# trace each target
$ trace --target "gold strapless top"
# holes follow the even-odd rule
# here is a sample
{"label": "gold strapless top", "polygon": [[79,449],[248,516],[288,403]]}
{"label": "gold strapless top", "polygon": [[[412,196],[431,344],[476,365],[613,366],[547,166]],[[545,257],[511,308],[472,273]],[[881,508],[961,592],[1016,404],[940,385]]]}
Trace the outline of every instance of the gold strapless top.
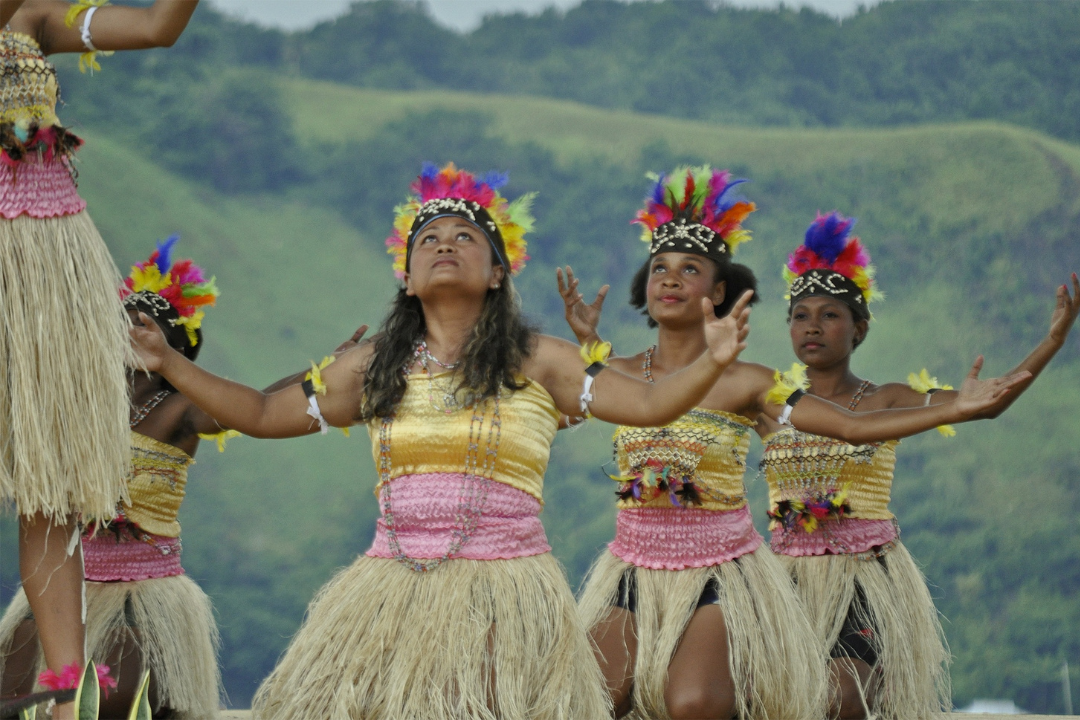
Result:
{"label": "gold strapless top", "polygon": [[28,35],[0,29],[0,123],[36,123],[41,126],[59,125],[59,121],[55,111],[58,93],[58,85],[54,66],[47,60],[37,42]]}
{"label": "gold strapless top", "polygon": [[854,446],[829,438],[801,432],[791,427],[786,427],[766,437],[764,451],[761,463],[769,489],[770,503],[773,508],[782,500],[804,500],[847,489],[846,500],[852,510],[845,517],[888,520],[894,517],[888,508],[896,460],[895,451],[898,440]]}
{"label": "gold strapless top", "polygon": [[[642,428],[619,426],[614,433],[615,456],[620,475],[625,477],[636,476],[649,470],[656,472],[666,468],[669,474],[684,482],[691,482],[701,503],[691,503],[685,493],[680,494],[681,504],[712,510],[738,509],[746,505],[746,493],[743,479],[753,422],[733,413],[695,408],[669,425],[661,427]],[[673,507],[669,492],[663,492],[649,500],[628,497],[617,504],[620,509],[643,507]]]}
{"label": "gold strapless top", "polygon": [[[443,374],[431,379],[424,375],[410,375],[405,394],[398,406],[391,428],[389,478],[393,479],[404,475],[466,472],[470,427],[478,447],[476,454],[478,471],[484,465],[493,413],[493,400],[483,404],[476,411],[484,415],[483,424],[473,424],[474,411],[464,407],[448,414],[433,407],[429,391],[438,398],[442,397]],[[538,383],[530,381],[526,387],[513,393],[505,392],[498,404],[502,430],[490,435],[493,446],[495,437],[499,438],[492,479],[528,493],[542,502],[543,479],[550,456],[550,449],[558,428],[559,413],[552,398]],[[376,468],[380,461],[380,419],[375,419],[368,426]]]}
{"label": "gold strapless top", "polygon": [[130,502],[122,505],[122,511],[127,520],[137,525],[146,532],[166,537],[179,537],[181,530],[177,515],[185,494],[188,468],[194,463],[194,459],[178,448],[133,431],[131,435],[132,461],[132,472],[128,479]]}

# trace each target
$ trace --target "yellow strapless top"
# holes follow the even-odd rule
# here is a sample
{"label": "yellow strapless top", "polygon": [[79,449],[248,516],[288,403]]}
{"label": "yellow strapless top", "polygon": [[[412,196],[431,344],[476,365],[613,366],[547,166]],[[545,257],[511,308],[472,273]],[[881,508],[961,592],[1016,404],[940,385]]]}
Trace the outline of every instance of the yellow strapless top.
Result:
{"label": "yellow strapless top", "polygon": [[774,508],[780,500],[803,499],[847,489],[846,500],[852,510],[845,517],[886,520],[894,517],[888,508],[896,459],[895,450],[898,440],[854,446],[834,439],[801,432],[791,427],[786,427],[766,437],[764,451],[761,463],[769,489],[770,503]]}
{"label": "yellow strapless top", "polygon": [[[390,430],[390,480],[405,475],[441,473],[465,473],[471,427],[475,444],[478,471],[483,467],[489,439],[499,438],[492,479],[528,493],[542,502],[543,479],[550,456],[550,449],[558,428],[559,413],[551,397],[542,386],[532,381],[521,390],[503,395],[499,401],[500,430],[491,434],[494,402],[488,401],[477,408],[476,415],[483,414],[483,423],[473,423],[474,409],[462,408],[448,414],[432,406],[431,395],[442,398],[444,376],[409,375],[406,393],[400,402]],[[376,468],[380,461],[380,419],[374,419],[368,426]]]}
{"label": "yellow strapless top", "polygon": [[[746,506],[746,493],[743,481],[753,422],[734,413],[695,408],[669,425],[661,427],[642,428],[619,426],[614,433],[615,454],[620,476],[632,476],[644,471],[649,462],[669,469],[670,474],[692,481],[700,497],[699,508],[711,510],[731,510]],[[662,493],[647,501],[631,498],[619,500],[617,506],[621,509],[644,507],[673,507],[669,493]]]}
{"label": "yellow strapless top", "polygon": [[181,530],[177,515],[185,494],[188,468],[194,463],[194,459],[178,448],[133,431],[131,435],[132,461],[132,472],[128,479],[130,502],[122,505],[122,511],[127,520],[137,525],[146,532],[166,537],[179,537]]}
{"label": "yellow strapless top", "polygon": [[42,126],[50,126],[60,124],[55,111],[58,95],[58,85],[54,66],[47,60],[37,42],[30,36],[4,29],[0,31],[0,123],[34,122]]}

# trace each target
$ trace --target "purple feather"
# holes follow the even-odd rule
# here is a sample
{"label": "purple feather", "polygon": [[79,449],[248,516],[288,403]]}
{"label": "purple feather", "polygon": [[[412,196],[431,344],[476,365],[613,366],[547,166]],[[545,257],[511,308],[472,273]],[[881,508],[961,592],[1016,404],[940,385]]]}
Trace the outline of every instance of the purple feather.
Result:
{"label": "purple feather", "polygon": [[667,178],[667,174],[660,174],[652,192],[651,198],[652,202],[658,205],[662,205],[665,204],[666,195],[665,190],[665,185]]}
{"label": "purple feather", "polygon": [[165,240],[157,243],[158,256],[156,261],[156,265],[163,276],[170,270],[172,263],[171,253],[175,244],[180,238],[179,234],[174,234]]}
{"label": "purple feather", "polygon": [[807,230],[804,243],[806,247],[831,265],[843,251],[847,244],[847,240],[854,223],[854,219],[845,219],[838,212],[834,211],[824,216],[819,215]]}

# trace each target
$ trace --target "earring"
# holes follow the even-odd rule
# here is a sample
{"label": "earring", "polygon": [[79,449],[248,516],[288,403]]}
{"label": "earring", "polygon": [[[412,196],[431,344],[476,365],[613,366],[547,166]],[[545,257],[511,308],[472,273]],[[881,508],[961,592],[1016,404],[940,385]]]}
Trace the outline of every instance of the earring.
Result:
{"label": "earring", "polygon": [[493,289],[499,289],[500,287],[500,283],[496,283],[493,287]]}

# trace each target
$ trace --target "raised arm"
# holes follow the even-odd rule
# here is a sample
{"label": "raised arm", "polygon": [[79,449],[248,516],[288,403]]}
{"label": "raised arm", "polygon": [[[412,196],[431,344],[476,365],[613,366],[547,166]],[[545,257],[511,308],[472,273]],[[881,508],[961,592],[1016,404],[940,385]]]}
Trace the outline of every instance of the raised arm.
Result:
{"label": "raised arm", "polygon": [[[670,423],[694,407],[709,391],[727,366],[734,362],[746,345],[745,341],[749,330],[749,301],[753,294],[748,292],[742,296],[726,318],[715,318],[710,300],[703,299],[702,310],[706,315],[705,331],[709,349],[695,362],[653,384],[610,368],[605,369],[596,376],[587,410],[595,417],[613,423],[640,426],[655,426]],[[568,415],[581,415],[580,399],[583,389],[584,366],[577,345],[545,335],[540,341],[527,370],[528,374],[542,384],[554,398],[560,411]]]}
{"label": "raised arm", "polygon": [[[105,51],[118,50],[133,50],[172,46],[183,32],[198,4],[198,0],[157,0],[148,7],[113,5],[98,7],[92,16],[89,31],[94,48]],[[40,35],[45,53],[82,52],[88,50],[83,40],[82,31],[88,7],[77,14],[69,28],[67,15],[74,6],[61,0],[31,0],[24,9],[37,11],[41,30]]]}
{"label": "raised arm", "polygon": [[[309,434],[319,430],[319,423],[307,413],[308,400],[300,385],[293,385],[275,393],[269,394],[215,375],[197,366],[167,344],[161,330],[147,316],[140,314],[141,325],[136,325],[130,330],[133,346],[147,370],[159,373],[201,410],[225,426],[253,437],[266,438],[283,438]],[[360,403],[363,384],[363,372],[370,354],[369,347],[359,347],[347,353],[321,373],[327,391],[318,397],[319,408],[328,423],[337,427],[346,427],[354,423]]]}
{"label": "raised arm", "polygon": [[[1025,371],[989,380],[979,380],[978,376],[984,359],[979,355],[960,390],[951,401],[923,407],[884,410],[856,413],[812,395],[801,395],[790,410],[787,421],[800,431],[831,437],[854,445],[908,437],[939,426],[972,420],[1030,377]],[[763,413],[778,423],[791,403],[781,404],[771,389],[762,393],[760,401]]]}
{"label": "raised arm", "polygon": [[600,288],[593,303],[585,304],[583,295],[578,290],[579,281],[574,275],[572,269],[568,264],[565,269],[565,281],[562,267],[556,269],[558,289],[563,300],[566,320],[579,343],[595,342],[600,340],[597,330],[602,310],[602,305],[611,286],[606,284]]}
{"label": "raised arm", "polygon": [[[1067,285],[1059,286],[1056,291],[1056,301],[1047,335],[1020,364],[1011,371],[1009,375],[1027,372],[1029,376],[1015,385],[1009,392],[1002,396],[993,404],[970,419],[992,419],[1001,415],[1034,381],[1063,346],[1080,312],[1080,280],[1075,272],[1071,276],[1072,294]],[[927,403],[927,394],[899,386],[892,407],[918,407]],[[931,405],[952,402],[959,393],[951,390],[941,390],[932,394],[929,401]]]}

